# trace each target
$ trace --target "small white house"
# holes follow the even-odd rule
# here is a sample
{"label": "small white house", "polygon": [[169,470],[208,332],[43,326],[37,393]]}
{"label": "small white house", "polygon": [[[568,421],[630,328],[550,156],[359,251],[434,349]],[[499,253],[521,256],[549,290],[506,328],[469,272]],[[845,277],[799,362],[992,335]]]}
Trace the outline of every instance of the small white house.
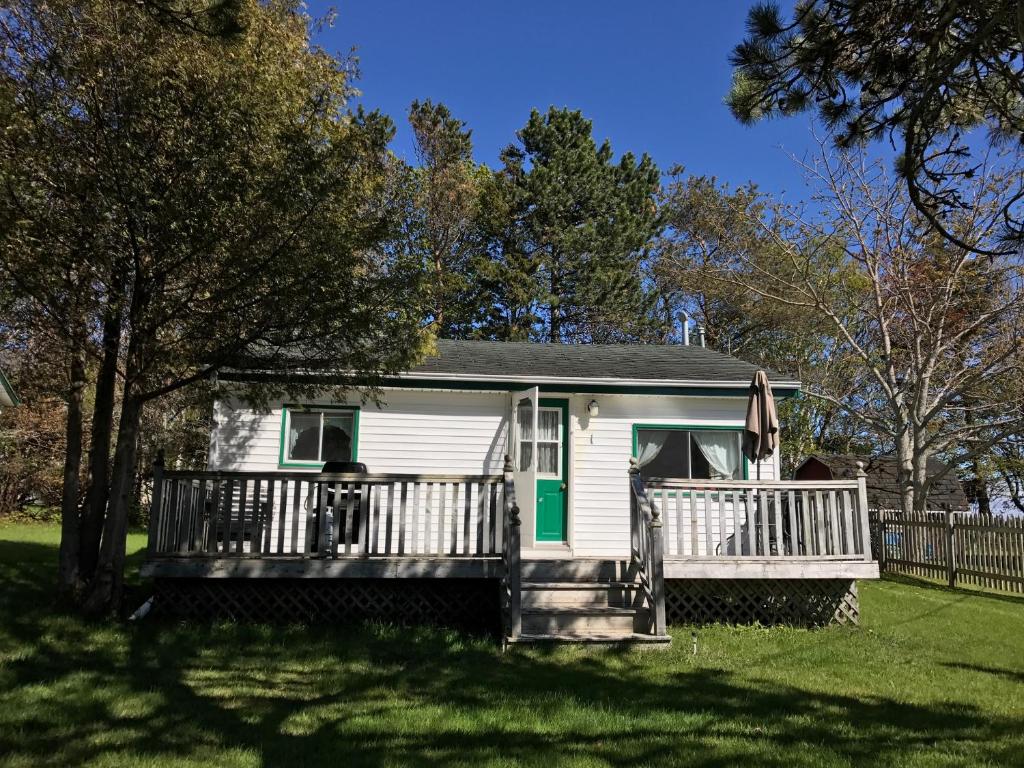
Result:
{"label": "small white house", "polygon": [[[369,582],[386,618],[415,604],[430,618],[441,604],[479,614],[479,601],[463,592],[471,580],[499,585],[507,639],[666,638],[665,622],[726,618],[856,620],[855,578],[875,577],[860,479],[811,483],[780,480],[777,454],[753,467],[740,450],[754,365],[702,347],[679,345],[570,345],[440,340],[436,353],[414,369],[385,380],[379,403],[355,391],[342,401],[319,396],[256,409],[238,395],[247,378],[274,372],[235,370],[221,374],[206,472],[156,472],[146,572],[164,583],[166,603],[195,608],[198,592],[185,599],[183,586],[199,577],[228,591],[211,611],[249,617],[246,605],[292,606],[302,616],[366,607]],[[776,400],[796,395],[800,383],[770,373]],[[460,583],[460,597],[417,597],[445,582]],[[289,580],[238,597],[246,581],[269,578]],[[361,588],[338,592],[353,579],[363,580]],[[316,582],[320,597],[305,596]]]}
{"label": "small white house", "polygon": [[[739,450],[753,365],[697,345],[569,345],[441,340],[437,356],[385,386],[382,404],[362,403],[357,392],[342,403],[323,399],[273,403],[268,413],[257,411],[229,393],[216,402],[209,466],[211,470],[282,471],[319,471],[326,461],[360,461],[373,473],[500,474],[505,454],[515,457],[517,495],[522,514],[524,548],[564,551],[578,557],[625,557],[629,551],[628,487],[625,481],[630,456],[637,456],[643,476],[715,480],[744,480],[757,475]],[[794,395],[800,384],[794,380],[776,379],[773,383],[776,398]],[[762,463],[760,479],[778,478],[778,455]]]}

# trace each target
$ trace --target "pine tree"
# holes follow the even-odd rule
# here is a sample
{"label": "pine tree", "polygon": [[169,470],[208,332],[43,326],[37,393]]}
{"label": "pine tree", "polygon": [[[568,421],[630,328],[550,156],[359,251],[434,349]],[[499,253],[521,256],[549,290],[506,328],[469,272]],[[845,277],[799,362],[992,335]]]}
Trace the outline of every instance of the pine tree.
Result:
{"label": "pine tree", "polygon": [[496,175],[489,205],[492,262],[484,268],[485,279],[496,291],[490,316],[484,329],[489,335],[505,338],[531,337],[556,342],[598,342],[650,337],[650,293],[646,290],[642,267],[645,252],[659,228],[655,197],[659,188],[659,170],[646,154],[638,160],[628,152],[615,164],[610,143],[595,144],[591,123],[579,112],[551,107],[546,114],[533,111],[525,127],[517,133],[519,141],[502,152],[503,167]]}

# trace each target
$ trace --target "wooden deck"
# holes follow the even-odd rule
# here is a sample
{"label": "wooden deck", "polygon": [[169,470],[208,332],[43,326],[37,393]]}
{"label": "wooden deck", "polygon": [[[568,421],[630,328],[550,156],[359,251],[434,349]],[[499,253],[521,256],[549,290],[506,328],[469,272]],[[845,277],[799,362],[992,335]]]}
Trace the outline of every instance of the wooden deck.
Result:
{"label": "wooden deck", "polygon": [[148,554],[142,574],[160,579],[258,580],[265,579],[348,580],[494,580],[499,583],[507,638],[523,638],[523,590],[594,597],[594,586],[609,582],[637,597],[630,606],[557,605],[526,609],[529,626],[574,628],[600,626],[602,621],[632,636],[666,637],[666,582],[730,582],[821,583],[879,577],[871,552],[864,479],[825,482],[642,480],[635,464],[630,471],[630,535],[622,559],[582,558],[562,553],[557,558],[531,559],[520,550],[520,524],[511,463],[507,462],[502,475],[327,474],[319,473],[167,472],[155,467]]}

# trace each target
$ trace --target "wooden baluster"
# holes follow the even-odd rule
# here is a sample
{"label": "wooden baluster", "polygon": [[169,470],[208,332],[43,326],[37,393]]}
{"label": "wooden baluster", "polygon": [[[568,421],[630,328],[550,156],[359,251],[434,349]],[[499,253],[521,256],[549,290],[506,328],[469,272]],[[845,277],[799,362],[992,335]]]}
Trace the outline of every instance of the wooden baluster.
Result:
{"label": "wooden baluster", "polygon": [[497,522],[498,514],[497,498],[498,494],[498,485],[496,481],[489,484],[489,515],[488,548],[487,552],[493,554],[499,552],[497,539],[498,531],[500,527]]}
{"label": "wooden baluster", "polygon": [[745,513],[747,529],[748,549],[747,555],[753,557],[757,555],[756,540],[756,530],[758,522],[756,517],[755,498],[755,491],[752,489],[748,489],[745,494],[746,498],[746,508]]}
{"label": "wooden baluster", "polygon": [[292,554],[300,554],[298,543],[299,539],[299,524],[301,504],[301,492],[302,480],[297,478],[293,482],[294,486],[291,513],[291,531],[288,552]]}
{"label": "wooden baluster", "polygon": [[220,527],[221,552],[224,556],[230,554],[231,544],[232,520],[232,506],[234,502],[235,488],[235,480],[230,478],[225,480],[224,484],[219,513],[221,522]]}
{"label": "wooden baluster", "polygon": [[281,555],[285,554],[285,540],[286,520],[288,504],[287,502],[288,492],[288,479],[282,479],[280,487],[276,549],[274,554]]}
{"label": "wooden baluster", "polygon": [[854,518],[853,495],[849,490],[843,490],[843,525],[845,545],[842,555],[852,555],[858,553],[854,539]]}
{"label": "wooden baluster", "polygon": [[257,478],[254,483],[253,498],[253,523],[250,541],[250,554],[262,554],[263,524],[264,526],[262,502],[262,478]]}
{"label": "wooden baluster", "polygon": [[385,527],[385,555],[392,555],[393,519],[393,514],[394,492],[395,487],[393,481],[387,485],[386,529]]}
{"label": "wooden baluster", "polygon": [[274,504],[276,484],[275,478],[270,477],[267,482],[266,500],[262,517],[264,521],[263,539],[261,547],[261,552],[265,555],[272,554],[274,521]]}
{"label": "wooden baluster", "polygon": [[794,489],[790,489],[786,492],[786,496],[788,511],[788,518],[790,527],[789,546],[788,554],[791,556],[796,556],[800,553],[798,543],[800,537],[798,527],[798,522],[796,506],[796,495]]}
{"label": "wooden baluster", "polygon": [[432,554],[438,551],[433,545],[432,530],[432,522],[435,515],[435,510],[433,504],[433,500],[435,484],[431,482],[427,484],[426,502],[424,512],[424,552],[428,554]]}
{"label": "wooden baluster", "polygon": [[413,493],[411,517],[411,529],[412,533],[411,538],[410,553],[415,554],[419,554],[421,550],[420,543],[420,506],[421,482],[417,481],[413,483]]}
{"label": "wooden baluster", "polygon": [[399,520],[399,530],[397,550],[398,555],[404,555],[406,552],[406,527],[407,505],[408,488],[406,482],[400,482]]}
{"label": "wooden baluster", "polygon": [[359,522],[358,528],[360,543],[360,554],[367,557],[370,553],[371,499],[373,486],[369,482],[361,484]]}
{"label": "wooden baluster", "polygon": [[702,495],[704,510],[705,546],[705,555],[710,557],[714,555],[713,534],[714,529],[713,514],[713,491],[705,490]]}
{"label": "wooden baluster", "polygon": [[758,492],[759,505],[758,509],[758,513],[760,517],[761,546],[761,550],[758,554],[764,557],[770,557],[770,530],[769,519],[771,511],[768,502],[768,494],[767,490],[762,488]]}
{"label": "wooden baluster", "polygon": [[244,553],[244,548],[246,525],[246,506],[248,487],[248,481],[243,478],[239,484],[238,516],[237,533],[237,542],[234,554],[239,557]]}
{"label": "wooden baluster", "polygon": [[718,542],[712,554],[716,556],[722,556],[726,554],[726,530],[725,499],[726,491],[723,487],[714,494],[717,500],[718,526]]}
{"label": "wooden baluster", "polygon": [[741,507],[742,491],[733,488],[731,492],[733,523],[732,547],[733,551],[732,556],[741,556],[743,548],[742,540],[743,534],[743,525],[741,511]]}
{"label": "wooden baluster", "polygon": [[481,555],[485,553],[484,542],[484,534],[486,523],[486,500],[485,486],[483,482],[477,483],[477,506],[476,529],[476,548],[473,554],[477,555]]}
{"label": "wooden baluster", "polygon": [[816,532],[816,555],[824,555],[828,554],[825,517],[823,506],[823,496],[821,490],[815,490],[813,498],[814,502],[812,513],[813,524]]}
{"label": "wooden baluster", "polygon": [[344,488],[341,481],[332,482],[331,517],[330,523],[331,535],[330,556],[333,560],[337,558],[340,544],[339,538],[341,534],[342,521],[341,506]]}
{"label": "wooden baluster", "polygon": [[801,514],[803,550],[801,554],[808,555],[813,555],[816,551],[814,541],[814,531],[811,524],[812,514],[810,507],[809,493],[805,490],[800,495]]}
{"label": "wooden baluster", "polygon": [[829,490],[827,509],[829,525],[828,525],[830,541],[830,554],[834,555],[839,553],[839,525],[836,493],[835,490]]}
{"label": "wooden baluster", "polygon": [[354,519],[357,491],[358,486],[354,483],[350,482],[345,486],[345,496],[346,502],[345,506],[344,529],[344,554],[347,556],[352,554],[353,548],[357,543]]}
{"label": "wooden baluster", "polygon": [[468,481],[465,484],[465,494],[463,520],[463,534],[462,538],[463,544],[463,553],[468,555],[470,546],[471,523],[472,505],[471,507],[472,483]]}
{"label": "wooden baluster", "polygon": [[775,527],[775,551],[777,556],[782,556],[785,554],[784,547],[783,522],[782,513],[782,498],[780,490],[775,490],[772,494],[774,523]]}
{"label": "wooden baluster", "polygon": [[458,515],[459,505],[459,493],[461,483],[452,483],[453,493],[451,525],[451,538],[449,555],[455,555],[457,552]]}
{"label": "wooden baluster", "polygon": [[688,503],[690,519],[690,543],[691,553],[694,557],[699,556],[699,532],[697,512],[696,510],[697,498],[696,492],[691,492],[688,499]]}

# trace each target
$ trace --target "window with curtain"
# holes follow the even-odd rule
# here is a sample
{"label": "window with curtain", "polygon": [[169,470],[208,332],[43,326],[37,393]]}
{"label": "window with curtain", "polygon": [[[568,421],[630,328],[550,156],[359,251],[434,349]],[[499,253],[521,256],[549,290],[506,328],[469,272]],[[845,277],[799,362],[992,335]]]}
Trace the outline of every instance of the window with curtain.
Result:
{"label": "window with curtain", "polygon": [[353,461],[355,445],[355,412],[348,410],[295,410],[287,408],[285,412],[285,443],[283,457],[286,462],[319,463],[330,461]]}
{"label": "window with curtain", "polygon": [[561,409],[540,408],[538,412],[538,432],[537,441],[538,463],[538,474],[557,477],[560,475],[559,458],[561,443]]}
{"label": "window with curtain", "polygon": [[739,430],[691,430],[671,428],[637,429],[637,457],[642,477],[680,478],[717,480],[726,479],[743,479],[743,468]]}

